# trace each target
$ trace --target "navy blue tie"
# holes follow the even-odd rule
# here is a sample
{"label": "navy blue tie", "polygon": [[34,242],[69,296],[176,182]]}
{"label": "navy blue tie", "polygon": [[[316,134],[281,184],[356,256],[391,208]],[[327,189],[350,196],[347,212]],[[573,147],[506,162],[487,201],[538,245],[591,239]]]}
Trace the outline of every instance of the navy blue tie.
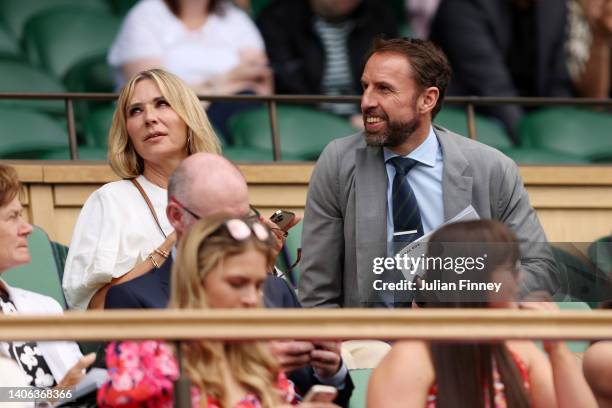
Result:
{"label": "navy blue tie", "polygon": [[420,212],[417,200],[413,191],[408,182],[406,174],[418,163],[413,159],[396,156],[387,161],[393,165],[396,171],[392,187],[393,225],[394,229],[393,242],[411,242],[423,236],[423,230]]}

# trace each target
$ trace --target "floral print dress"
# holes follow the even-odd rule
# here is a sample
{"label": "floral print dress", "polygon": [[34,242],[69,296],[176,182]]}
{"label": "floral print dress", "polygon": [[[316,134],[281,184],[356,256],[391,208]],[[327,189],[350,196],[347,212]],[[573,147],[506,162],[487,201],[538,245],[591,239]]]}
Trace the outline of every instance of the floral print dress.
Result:
{"label": "floral print dress", "polygon": [[[158,341],[145,341],[139,342],[125,341],[127,342],[112,343],[107,347],[106,356],[108,371],[111,380],[104,384],[98,391],[97,400],[99,407],[120,407],[173,408],[173,392],[174,382],[179,376],[178,366],[173,353],[166,343]],[[295,403],[295,392],[292,383],[280,372],[276,386],[281,394],[283,401],[287,403]],[[261,408],[261,404],[257,397],[251,394],[247,394],[232,408]],[[191,387],[192,407],[199,407],[201,395],[197,387]],[[221,403],[212,396],[207,396],[207,408],[222,408]]]}

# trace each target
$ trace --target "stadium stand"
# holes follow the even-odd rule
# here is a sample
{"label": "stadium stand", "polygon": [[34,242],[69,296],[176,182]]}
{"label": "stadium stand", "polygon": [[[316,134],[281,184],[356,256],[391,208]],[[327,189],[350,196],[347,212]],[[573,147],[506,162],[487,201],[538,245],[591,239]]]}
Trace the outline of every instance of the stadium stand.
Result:
{"label": "stadium stand", "polygon": [[89,8],[101,12],[110,12],[110,7],[107,1],[103,0],[55,0],[51,1],[29,0],[3,0],[0,4],[0,20],[3,24],[15,38],[21,39],[26,24],[29,19],[37,15],[38,13],[58,7],[69,6],[77,8]]}
{"label": "stadium stand", "polygon": [[610,138],[612,126],[612,114],[577,108],[561,107],[563,108],[549,108],[530,113],[523,119],[519,127],[520,136],[524,146],[547,150],[561,154],[572,154],[592,162],[612,162],[612,139]]}
{"label": "stadium stand", "polygon": [[40,112],[0,107],[0,121],[2,124],[2,133],[10,137],[0,137],[0,158],[17,158],[26,159],[39,158],[41,154],[50,151],[60,148],[67,148],[68,142],[66,128],[61,126],[55,121],[48,116]]}
{"label": "stadium stand", "polygon": [[[26,62],[14,60],[0,60],[0,92],[46,93],[61,93],[66,92],[65,87],[57,80],[43,70],[33,67]],[[58,116],[63,116],[65,113],[64,103],[61,101],[39,100],[1,99],[0,105],[5,106],[27,108],[46,112]]]}
{"label": "stadium stand", "polygon": [[[315,160],[323,149],[333,138],[346,136],[357,132],[346,120],[332,114],[307,107],[283,105],[279,105],[277,111],[279,132],[281,136],[281,154],[298,156],[303,160]],[[232,135],[236,145],[241,146],[271,150],[271,143],[268,114],[267,108],[260,108],[238,113],[229,119],[229,131]]]}

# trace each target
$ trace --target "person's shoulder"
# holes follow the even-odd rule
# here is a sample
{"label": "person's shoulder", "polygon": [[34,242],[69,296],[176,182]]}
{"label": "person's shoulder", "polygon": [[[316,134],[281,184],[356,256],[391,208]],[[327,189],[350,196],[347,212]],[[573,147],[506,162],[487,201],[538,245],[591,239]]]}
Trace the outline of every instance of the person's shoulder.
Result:
{"label": "person's shoulder", "polygon": [[125,194],[131,194],[132,190],[136,191],[132,183],[128,180],[118,180],[116,181],[110,182],[103,185],[92,193],[92,196],[105,197],[111,197],[116,196],[125,197]]}

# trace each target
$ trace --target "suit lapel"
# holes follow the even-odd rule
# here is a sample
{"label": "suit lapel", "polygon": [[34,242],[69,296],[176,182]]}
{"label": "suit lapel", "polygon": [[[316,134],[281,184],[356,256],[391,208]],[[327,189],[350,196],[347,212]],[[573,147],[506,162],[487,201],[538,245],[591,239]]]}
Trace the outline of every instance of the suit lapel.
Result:
{"label": "suit lapel", "polygon": [[387,176],[383,157],[382,148],[365,147],[357,149],[355,167],[355,213],[356,227],[355,232],[358,286],[361,299],[367,299],[363,296],[369,296],[368,289],[372,273],[372,258],[386,255],[386,243],[387,201],[386,197],[387,189]]}
{"label": "suit lapel", "polygon": [[434,130],[441,146],[444,166],[443,171],[443,195],[444,215],[445,221],[449,220],[472,203],[472,187],[473,179],[471,175],[469,163],[453,140],[449,132],[442,128],[434,126]]}

